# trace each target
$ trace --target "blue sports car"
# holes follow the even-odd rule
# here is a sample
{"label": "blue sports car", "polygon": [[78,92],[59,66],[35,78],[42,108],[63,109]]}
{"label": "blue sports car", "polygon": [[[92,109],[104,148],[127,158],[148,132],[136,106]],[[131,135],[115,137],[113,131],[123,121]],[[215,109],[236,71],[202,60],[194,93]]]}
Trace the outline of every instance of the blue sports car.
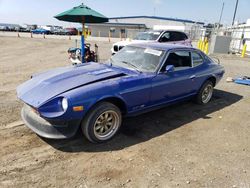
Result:
{"label": "blue sports car", "polygon": [[25,102],[21,115],[26,125],[36,133],[43,137],[55,139],[60,139],[73,137],[80,127],[84,134],[89,141],[96,143],[104,142],[112,138],[118,131],[122,123],[122,117],[127,116],[133,116],[169,105],[176,102],[194,98],[198,104],[205,104],[209,102],[212,96],[214,87],[221,79],[224,73],[224,68],[202,52],[194,48],[190,47],[158,43],[151,43],[134,44],[125,47],[105,63],[85,63],[80,65],[64,67],[33,75],[31,79],[18,87],[17,92],[18,98]]}
{"label": "blue sports car", "polygon": [[46,35],[50,34],[50,31],[43,29],[36,29],[31,31],[33,32],[31,33],[36,34],[46,34]]}

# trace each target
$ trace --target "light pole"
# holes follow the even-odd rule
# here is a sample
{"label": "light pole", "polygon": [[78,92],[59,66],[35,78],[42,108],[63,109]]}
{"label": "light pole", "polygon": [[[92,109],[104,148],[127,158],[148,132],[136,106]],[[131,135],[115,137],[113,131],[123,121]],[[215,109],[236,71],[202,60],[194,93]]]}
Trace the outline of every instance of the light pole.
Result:
{"label": "light pole", "polygon": [[237,11],[238,5],[239,0],[236,0],[236,2],[234,14],[232,23],[232,27],[234,24]]}
{"label": "light pole", "polygon": [[218,25],[219,23],[218,28],[220,28],[221,20],[223,15],[224,7],[225,3],[223,2],[222,8],[219,21],[218,23]]}

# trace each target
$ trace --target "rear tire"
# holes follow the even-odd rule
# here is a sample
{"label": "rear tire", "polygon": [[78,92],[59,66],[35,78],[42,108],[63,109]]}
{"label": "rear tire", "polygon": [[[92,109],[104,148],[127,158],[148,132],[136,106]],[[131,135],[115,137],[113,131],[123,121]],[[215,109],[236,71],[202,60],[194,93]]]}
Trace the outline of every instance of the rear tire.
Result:
{"label": "rear tire", "polygon": [[197,103],[203,105],[207,104],[211,99],[213,94],[214,87],[212,82],[208,80],[208,81],[205,82],[200,89],[198,95],[197,95],[195,100],[196,102]]}
{"label": "rear tire", "polygon": [[83,133],[88,140],[93,143],[102,143],[107,141],[113,138],[114,136],[118,131],[121,125],[122,121],[122,117],[120,109],[116,106],[111,103],[107,102],[102,102],[94,106],[91,110],[86,116],[82,122],[81,126],[82,130]]}

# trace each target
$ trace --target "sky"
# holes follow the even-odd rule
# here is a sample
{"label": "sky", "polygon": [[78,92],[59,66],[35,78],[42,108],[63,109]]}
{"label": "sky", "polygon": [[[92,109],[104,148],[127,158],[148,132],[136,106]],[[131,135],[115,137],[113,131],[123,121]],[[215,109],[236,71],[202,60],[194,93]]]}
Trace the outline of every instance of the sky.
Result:
{"label": "sky", "polygon": [[[4,23],[25,24],[25,23],[32,24],[45,25],[50,24],[68,26],[75,25],[70,23],[58,21],[52,17],[57,14],[69,9],[82,3],[86,5],[108,17],[131,16],[136,16],[140,15],[149,16],[157,16],[173,18],[189,19],[195,21],[199,21],[207,23],[211,23],[218,22],[223,2],[225,2],[224,12],[222,19],[222,23],[229,26],[232,22],[233,14],[236,0],[83,0],[29,0],[0,0],[0,23]],[[239,0],[238,12],[237,13],[236,20],[240,22],[245,22],[250,17],[250,13],[249,9],[250,5],[250,0]]]}

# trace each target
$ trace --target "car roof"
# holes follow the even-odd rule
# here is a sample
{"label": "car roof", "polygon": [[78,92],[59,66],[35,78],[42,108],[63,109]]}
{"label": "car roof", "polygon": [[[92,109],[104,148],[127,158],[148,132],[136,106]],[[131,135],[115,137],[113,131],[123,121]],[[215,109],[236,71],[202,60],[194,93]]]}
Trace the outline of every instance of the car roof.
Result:
{"label": "car roof", "polygon": [[151,42],[144,43],[146,42],[142,43],[135,43],[128,45],[131,46],[132,46],[144,48],[148,48],[160,50],[167,51],[177,49],[186,49],[197,50],[194,48],[189,46],[174,44],[167,43]]}

